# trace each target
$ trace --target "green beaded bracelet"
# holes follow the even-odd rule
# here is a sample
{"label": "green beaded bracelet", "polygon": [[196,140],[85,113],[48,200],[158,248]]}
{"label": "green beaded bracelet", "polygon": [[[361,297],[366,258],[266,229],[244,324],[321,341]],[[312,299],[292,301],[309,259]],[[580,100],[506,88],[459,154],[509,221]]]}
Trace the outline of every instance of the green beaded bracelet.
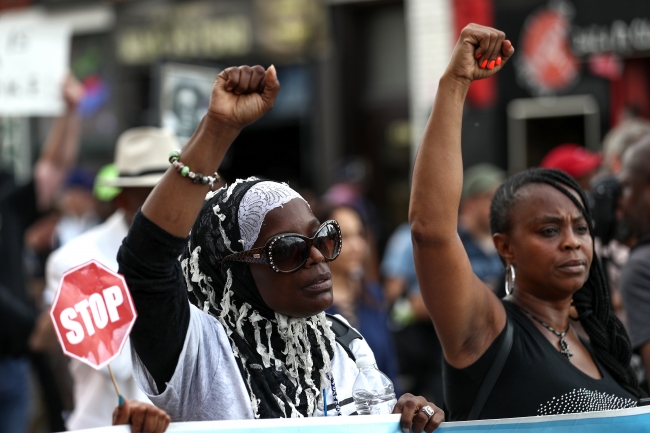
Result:
{"label": "green beaded bracelet", "polygon": [[188,177],[192,179],[193,183],[209,184],[211,188],[215,185],[213,184],[221,179],[216,171],[213,176],[207,176],[200,173],[195,173],[191,171],[190,167],[183,164],[180,160],[180,150],[174,150],[169,153],[169,161],[176,170],[184,177]]}

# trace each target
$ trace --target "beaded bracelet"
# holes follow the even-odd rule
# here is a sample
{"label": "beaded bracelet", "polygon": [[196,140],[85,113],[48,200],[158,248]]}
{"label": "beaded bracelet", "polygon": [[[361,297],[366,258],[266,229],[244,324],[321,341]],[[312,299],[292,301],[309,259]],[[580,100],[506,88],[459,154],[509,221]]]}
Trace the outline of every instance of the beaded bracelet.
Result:
{"label": "beaded bracelet", "polygon": [[192,179],[193,183],[209,184],[211,188],[215,185],[213,184],[221,179],[216,171],[213,176],[209,176],[199,173],[195,173],[191,171],[190,167],[186,165],[179,161],[180,155],[180,150],[175,150],[170,152],[169,157],[169,161],[176,170],[178,172],[184,177]]}

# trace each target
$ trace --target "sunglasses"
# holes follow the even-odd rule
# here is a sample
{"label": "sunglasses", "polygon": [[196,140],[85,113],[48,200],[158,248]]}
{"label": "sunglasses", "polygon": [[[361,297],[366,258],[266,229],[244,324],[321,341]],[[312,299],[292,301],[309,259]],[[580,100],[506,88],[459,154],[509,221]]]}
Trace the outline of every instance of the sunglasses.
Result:
{"label": "sunglasses", "polygon": [[334,220],[328,220],[321,225],[313,237],[308,237],[298,234],[292,233],[275,235],[266,242],[265,246],[229,255],[223,258],[221,267],[228,261],[262,264],[268,264],[276,273],[288,273],[295,272],[303,266],[308,259],[312,245],[325,257],[326,262],[336,259],[340,253],[342,245],[342,238],[339,223]]}

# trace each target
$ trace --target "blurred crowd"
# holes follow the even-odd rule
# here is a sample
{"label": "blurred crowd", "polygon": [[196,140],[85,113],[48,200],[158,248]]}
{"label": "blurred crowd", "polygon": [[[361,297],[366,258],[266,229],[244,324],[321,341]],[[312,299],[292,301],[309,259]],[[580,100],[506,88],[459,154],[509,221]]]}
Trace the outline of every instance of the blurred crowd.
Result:
{"label": "blurred crowd", "polygon": [[[134,128],[123,133],[116,144],[114,161],[95,173],[75,165],[79,133],[76,109],[81,94],[77,83],[71,78],[64,89],[68,112],[54,123],[28,185],[15,185],[10,174],[2,171],[0,181],[0,420],[0,432],[57,431],[110,425],[117,401],[106,369],[96,371],[78,361],[64,357],[57,342],[48,313],[63,272],[92,258],[117,271],[116,253],[133,217],[159,179],[159,175],[134,176],[130,182],[115,182],[118,173],[155,173],[168,167],[168,152],[179,146],[176,138],[169,131],[151,127]],[[331,263],[334,303],[328,312],[342,315],[365,337],[374,352],[379,369],[392,379],[398,393],[407,392],[424,396],[444,408],[442,380],[442,349],[420,293],[416,277],[410,229],[407,222],[387,232],[385,221],[365,195],[364,178],[343,175],[321,195],[313,191],[300,191],[321,221],[332,219],[339,221],[344,245],[339,258]],[[641,382],[647,388],[646,372],[650,372],[650,317],[644,309],[650,300],[650,251],[647,246],[650,233],[650,167],[637,173],[621,173],[627,150],[650,136],[650,121],[629,118],[608,132],[599,154],[572,143],[560,144],[545,156],[540,166],[566,171],[589,193],[598,237],[597,251],[610,281],[612,306],[626,325],[637,354],[632,361]],[[504,296],[504,267],[492,240],[489,215],[492,196],[508,175],[502,168],[483,163],[465,168],[458,231],[475,273],[500,297]],[[131,372],[129,345],[112,365],[124,398],[148,402],[135,384]],[[638,211],[635,221],[625,220],[616,208],[621,200],[636,200]],[[621,183],[634,183],[633,197],[621,197]]]}

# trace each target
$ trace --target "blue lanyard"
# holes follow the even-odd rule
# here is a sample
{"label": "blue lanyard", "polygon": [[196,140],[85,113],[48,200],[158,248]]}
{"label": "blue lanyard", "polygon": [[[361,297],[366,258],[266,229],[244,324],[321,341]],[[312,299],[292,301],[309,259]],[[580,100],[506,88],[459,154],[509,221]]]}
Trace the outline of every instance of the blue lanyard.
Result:
{"label": "blue lanyard", "polygon": [[[334,404],[337,412],[337,416],[342,416],[340,409],[340,407],[335,384],[333,374],[329,373],[327,375],[328,379],[329,377],[334,400]],[[323,403],[324,405],[324,413],[326,417],[327,415],[327,407],[325,395],[325,391],[323,395],[324,397]]]}

